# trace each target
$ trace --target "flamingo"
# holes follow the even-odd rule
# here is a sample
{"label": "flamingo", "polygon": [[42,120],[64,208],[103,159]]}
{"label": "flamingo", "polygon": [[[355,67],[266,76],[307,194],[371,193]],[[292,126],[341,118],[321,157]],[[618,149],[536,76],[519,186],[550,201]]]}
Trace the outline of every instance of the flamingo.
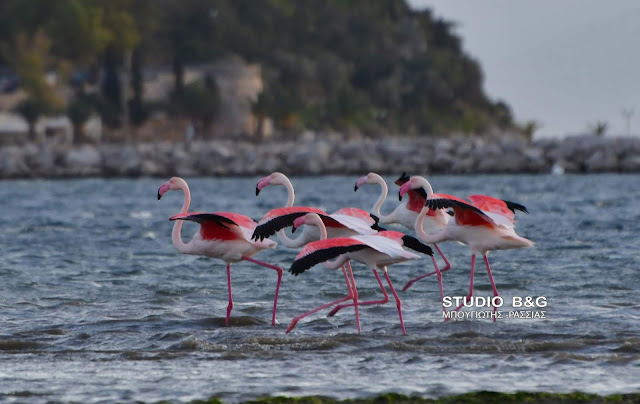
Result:
{"label": "flamingo", "polygon": [[[415,222],[424,205],[426,197],[422,189],[412,190],[408,191],[409,198],[406,204],[398,205],[392,213],[388,215],[381,215],[381,209],[388,195],[388,186],[382,177],[375,173],[371,172],[357,180],[354,189],[355,192],[362,186],[366,184],[377,184],[381,186],[381,194],[372,209],[373,214],[379,218],[381,224],[386,224],[397,223],[413,230]],[[426,232],[433,233],[442,230],[448,223],[450,216],[442,209],[436,210],[429,210],[425,217],[424,226]],[[445,268],[439,269],[435,257],[432,256],[433,263],[435,271],[424,274],[412,279],[403,287],[402,291],[406,291],[416,282],[431,275],[448,271],[452,266],[437,244],[433,244],[435,248],[445,263]],[[404,171],[403,174],[394,182],[398,185],[403,185],[409,178]]]}
{"label": "flamingo", "polygon": [[[364,216],[365,211],[355,212],[343,211],[333,218],[329,218],[326,213],[318,209],[310,207],[293,207],[295,199],[295,193],[292,183],[286,175],[280,172],[273,172],[268,176],[261,178],[256,184],[256,197],[260,194],[262,189],[268,186],[284,186],[288,196],[284,207],[270,210],[260,221],[252,237],[261,241],[275,233],[282,244],[289,248],[300,248],[312,241],[320,239],[320,233],[317,227],[307,226],[297,238],[289,238],[283,229],[291,225],[296,218],[310,212],[321,214],[332,229],[330,236],[334,237],[340,234],[356,234],[370,231],[366,228],[378,222],[372,218],[363,217],[364,224],[345,216],[347,214]],[[358,301],[358,294],[351,266],[349,262],[342,269],[346,283],[348,294],[341,301],[352,299],[354,303]],[[359,318],[358,306],[356,304],[355,309],[356,321],[358,332],[361,330]],[[347,230],[350,225],[354,230]]]}
{"label": "flamingo", "polygon": [[[308,213],[294,220],[294,227],[298,227],[304,224],[316,226],[320,229],[321,239],[310,243],[297,255],[290,269],[291,273],[297,276],[316,264],[321,263],[327,269],[336,269],[348,261],[352,259],[371,267],[384,295],[384,299],[373,301],[357,302],[336,306],[329,315],[330,317],[342,307],[388,303],[389,297],[376,269],[383,271],[396,302],[403,335],[406,335],[402,313],[402,304],[387,273],[387,266],[411,259],[418,259],[419,255],[403,250],[402,245],[406,245],[421,252],[432,255],[431,249],[414,238],[395,231],[381,231],[374,235],[361,235],[349,237],[327,238],[327,231],[322,220],[317,213]],[[340,302],[340,299],[319,307],[294,318],[287,329],[288,334],[297,324],[299,320],[320,310]]]}
{"label": "flamingo", "polygon": [[[184,201],[180,213],[171,217],[170,221],[175,221],[172,233],[172,241],[175,248],[180,252],[184,254],[200,255],[223,260],[226,264],[228,291],[228,303],[225,324],[228,326],[233,304],[230,268],[231,264],[243,260],[251,262],[277,271],[278,277],[275,293],[271,326],[277,325],[276,318],[277,303],[283,270],[279,267],[250,258],[261,250],[275,247],[277,243],[271,240],[251,241],[251,235],[257,223],[247,216],[234,213],[224,212],[205,213],[197,212],[188,212],[191,198],[190,191],[186,181],[178,177],[173,177],[158,189],[158,201],[168,191],[180,190],[184,191]],[[181,235],[182,222],[186,220],[201,224],[199,232],[195,233],[191,241],[185,244],[182,240]]]}
{"label": "flamingo", "polygon": [[[477,254],[481,254],[484,260],[493,292],[495,298],[499,296],[493,277],[488,258],[488,251],[531,247],[535,244],[530,240],[516,234],[514,220],[516,210],[528,213],[527,208],[520,204],[484,195],[472,195],[468,197],[470,202],[461,199],[454,196],[442,194],[434,194],[431,185],[426,179],[414,176],[401,186],[399,193],[400,199],[408,191],[422,188],[426,193],[427,197],[424,206],[415,223],[415,230],[419,238],[426,243],[432,244],[447,241],[458,241],[468,245],[471,251],[471,271],[469,292],[465,299],[465,303],[470,301],[473,294],[475,259]],[[427,234],[423,229],[423,221],[429,209],[441,209],[453,207],[455,220],[451,220],[445,228],[436,234]],[[464,303],[457,307],[456,311],[463,307]],[[493,312],[497,311],[496,305]]]}

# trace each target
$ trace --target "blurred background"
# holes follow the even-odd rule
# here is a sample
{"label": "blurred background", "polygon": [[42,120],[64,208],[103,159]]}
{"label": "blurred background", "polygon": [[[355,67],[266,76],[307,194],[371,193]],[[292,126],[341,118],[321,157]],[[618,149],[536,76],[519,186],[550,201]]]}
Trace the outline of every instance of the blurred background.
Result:
{"label": "blurred background", "polygon": [[362,1],[226,0],[1,0],[0,5],[0,133],[28,136],[31,140],[65,130],[71,142],[168,140],[185,136],[185,127],[192,126],[192,135],[204,138],[231,135],[260,139],[276,136],[294,136],[305,130],[333,131],[374,136],[397,134],[442,136],[454,132],[471,134],[499,130],[532,136],[537,128],[533,117],[526,116],[532,122],[515,122],[509,102],[498,94],[486,94],[482,65],[464,49],[454,16],[440,16],[435,5],[399,0]]}
{"label": "blurred background", "polygon": [[[637,74],[640,64],[634,41],[640,36],[640,4],[632,0],[622,0],[607,4],[594,0],[544,1],[524,4],[503,0],[475,1],[397,0],[364,1],[224,0],[0,0],[0,145],[33,143],[42,145],[49,138],[60,144],[145,143],[221,139],[260,141],[270,139],[296,139],[305,134],[336,134],[348,138],[404,136],[430,138],[494,136],[527,141],[576,135],[634,137],[633,118],[640,96]],[[535,164],[542,171],[564,158],[547,157],[554,153],[540,149],[546,160]],[[624,170],[640,168],[640,157],[633,155],[633,164],[622,164]],[[627,143],[609,154],[620,160]],[[590,155],[603,145],[591,138]],[[585,162],[563,165],[579,171]],[[12,169],[6,176],[18,176],[21,169]],[[606,170],[618,170],[621,165],[611,163]]]}

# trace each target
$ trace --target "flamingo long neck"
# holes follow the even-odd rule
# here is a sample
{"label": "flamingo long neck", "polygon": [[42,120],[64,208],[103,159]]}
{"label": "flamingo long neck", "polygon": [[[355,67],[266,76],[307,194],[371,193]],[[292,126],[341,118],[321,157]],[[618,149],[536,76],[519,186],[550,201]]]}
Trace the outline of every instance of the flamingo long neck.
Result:
{"label": "flamingo long neck", "polygon": [[[184,220],[175,220],[174,226],[172,232],[172,241],[174,246],[179,252],[184,253],[188,253],[189,249],[189,246],[183,242],[181,236],[181,231]],[[180,213],[186,213],[189,209],[191,197],[189,188],[185,181],[180,181],[180,187],[184,192],[184,201]]]}
{"label": "flamingo long neck", "polygon": [[426,233],[423,226],[426,215],[429,210],[429,206],[424,206],[418,216],[415,223],[415,231],[419,239],[425,243],[430,244],[436,244],[447,240],[445,232],[445,228],[434,234],[430,234]]}
{"label": "flamingo long neck", "polygon": [[[315,215],[313,220],[313,224],[317,226],[320,232],[320,240],[326,240],[328,237],[326,227],[319,216]],[[338,268],[344,264],[345,260],[339,257],[335,259],[323,262],[322,264],[324,268],[334,270]]]}
{"label": "flamingo long neck", "polygon": [[392,220],[392,215],[381,215],[381,209],[388,195],[388,187],[386,183],[383,178],[378,175],[374,175],[375,181],[373,182],[379,184],[381,187],[381,193],[378,199],[375,203],[372,210],[375,215],[379,218],[381,223],[390,223]]}
{"label": "flamingo long neck", "polygon": [[283,228],[276,233],[279,240],[283,245],[289,248],[299,248],[303,246],[307,243],[306,238],[301,234],[295,238],[289,238]]}
{"label": "flamingo long neck", "polygon": [[295,192],[292,184],[289,179],[285,176],[283,174],[283,184],[286,189],[288,194],[288,198],[285,207],[291,207],[294,205],[295,197]]}

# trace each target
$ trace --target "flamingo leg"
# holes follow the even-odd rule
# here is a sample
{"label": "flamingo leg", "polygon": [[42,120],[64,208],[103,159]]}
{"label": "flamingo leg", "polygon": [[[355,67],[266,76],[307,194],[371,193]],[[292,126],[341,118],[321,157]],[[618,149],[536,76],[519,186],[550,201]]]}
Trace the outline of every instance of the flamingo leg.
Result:
{"label": "flamingo leg", "polygon": [[228,263],[227,266],[227,270],[228,292],[228,300],[227,315],[225,321],[225,325],[227,325],[228,327],[231,312],[233,308],[232,288],[231,283],[230,263]]}
{"label": "flamingo leg", "polygon": [[[384,298],[380,300],[357,302],[357,306],[369,305],[378,304],[384,304],[389,301],[389,297],[385,288],[376,270],[374,268],[373,272],[381,288]],[[337,312],[343,308],[350,307],[356,305],[356,303],[349,303],[347,304],[342,304],[335,307],[327,316],[330,317],[334,316]]]}
{"label": "flamingo leg", "polygon": [[[472,254],[471,261],[471,266],[470,285],[469,292],[465,299],[465,303],[470,301],[473,294],[474,277],[475,263],[475,254]],[[464,306],[464,302],[463,304],[459,305],[454,311],[458,311]]]}
{"label": "flamingo leg", "polygon": [[[499,296],[498,291],[493,278],[487,255],[483,255],[483,256],[486,266],[491,285],[493,290],[494,296],[495,297]],[[497,320],[497,315],[495,315],[497,311],[497,306],[494,306],[494,314],[493,321],[496,322]]]}
{"label": "flamingo leg", "polygon": [[416,282],[427,277],[438,273],[439,272],[443,272],[447,271],[451,269],[451,265],[450,263],[437,245],[438,244],[433,244],[436,249],[445,262],[446,266],[442,269],[439,270],[434,257],[432,257],[436,270],[419,276],[410,280],[403,288],[402,291],[405,292]]}
{"label": "flamingo leg", "polygon": [[[446,313],[447,311],[444,305],[444,297],[443,288],[442,275],[441,270],[439,270],[435,257],[432,256],[433,264],[436,269],[436,273],[437,275],[440,293],[441,299],[441,303],[443,303],[443,312]],[[445,322],[449,320],[448,316],[444,316],[445,318]]]}
{"label": "flamingo leg", "polygon": [[347,262],[352,288],[352,294],[354,303],[355,313],[356,320],[358,333],[361,333],[361,328],[359,314],[359,308],[358,299],[359,297],[355,282],[355,281],[350,261]]}
{"label": "flamingo leg", "polygon": [[386,267],[383,267],[384,274],[389,285],[392,293],[396,301],[396,304],[398,311],[401,327],[403,334],[403,335],[407,335],[404,324],[402,312],[402,305],[401,301],[398,296],[388,275]]}
{"label": "flamingo leg", "polygon": [[277,271],[278,275],[277,286],[276,286],[272,318],[272,326],[275,326],[277,323],[276,318],[276,314],[279,291],[281,283],[283,272],[282,268],[260,261],[250,258],[251,257],[242,256],[242,260],[245,260]]}

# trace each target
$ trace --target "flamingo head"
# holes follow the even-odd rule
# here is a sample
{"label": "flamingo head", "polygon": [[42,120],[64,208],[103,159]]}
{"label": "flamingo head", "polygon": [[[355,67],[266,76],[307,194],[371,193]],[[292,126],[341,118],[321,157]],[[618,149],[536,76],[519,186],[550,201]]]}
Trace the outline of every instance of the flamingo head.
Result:
{"label": "flamingo head", "polygon": [[384,181],[378,174],[371,172],[364,176],[359,178],[356,183],[354,187],[354,192],[358,190],[362,185],[367,184],[373,184],[380,183],[380,181]]}
{"label": "flamingo head", "polygon": [[172,177],[172,178],[163,184],[158,190],[158,200],[160,200],[163,195],[167,192],[171,190],[176,190],[183,189],[183,186],[184,180],[178,177]]}
{"label": "flamingo head", "polygon": [[272,185],[284,185],[288,181],[287,177],[283,174],[279,172],[274,172],[268,176],[264,177],[257,182],[256,189],[256,196],[258,196],[261,190],[267,186]]}
{"label": "flamingo head", "polygon": [[431,186],[428,181],[424,178],[419,176],[410,176],[401,186],[399,192],[399,200],[401,201],[403,197],[407,192],[411,191],[415,191],[419,193],[423,198],[427,199],[429,195],[433,193]]}
{"label": "flamingo head", "polygon": [[293,230],[294,230],[301,226],[306,224],[309,225],[314,225],[319,226],[322,222],[322,220],[317,213],[308,213],[295,219],[293,223]]}

